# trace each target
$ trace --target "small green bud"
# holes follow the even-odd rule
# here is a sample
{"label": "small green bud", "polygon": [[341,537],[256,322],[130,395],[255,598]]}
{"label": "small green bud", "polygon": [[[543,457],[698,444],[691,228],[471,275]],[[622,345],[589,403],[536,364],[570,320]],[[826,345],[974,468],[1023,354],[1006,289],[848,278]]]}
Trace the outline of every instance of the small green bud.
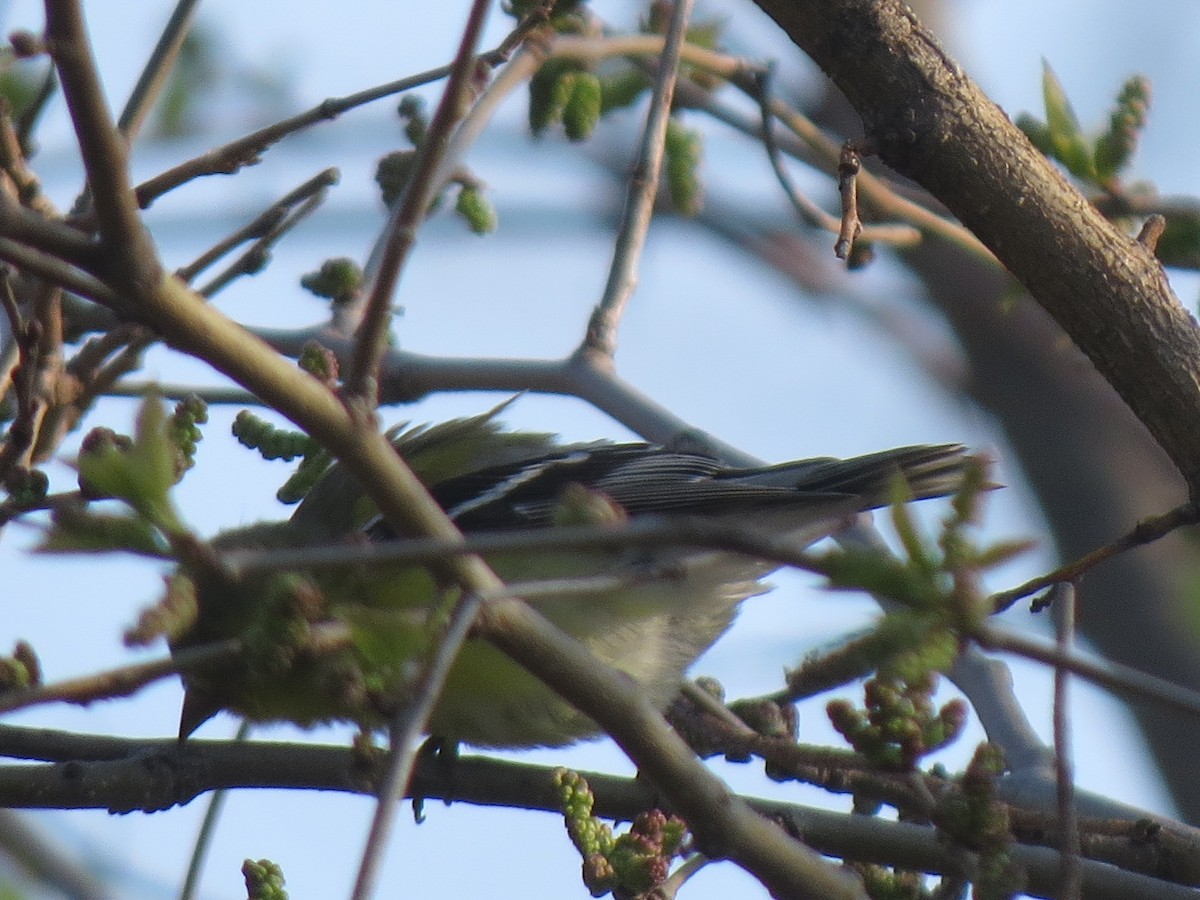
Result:
{"label": "small green bud", "polygon": [[186,471],[193,467],[198,444],[203,436],[199,426],[208,423],[208,405],[199,397],[193,394],[177,403],[173,414],[167,425],[169,437],[176,449],[176,469],[178,481]]}
{"label": "small green bud", "polygon": [[1127,165],[1136,149],[1140,134],[1145,126],[1150,103],[1150,81],[1142,76],[1134,76],[1123,85],[1110,118],[1109,129],[1097,139],[1095,150],[1095,166],[1098,179],[1103,183],[1110,181]]}
{"label": "small green bud", "polygon": [[425,113],[424,101],[419,95],[407,94],[402,98],[398,108],[398,113],[405,123],[404,130],[405,135],[415,148],[423,145],[428,129],[428,119]]}
{"label": "small green bud", "polygon": [[602,106],[602,87],[599,78],[591,72],[578,72],[574,78],[570,95],[563,108],[562,117],[565,133],[571,141],[581,141],[591,136],[600,118]]}
{"label": "small green bud", "polygon": [[498,223],[497,215],[494,208],[482,192],[477,187],[470,185],[464,185],[459,191],[456,203],[456,211],[466,222],[471,231],[478,235],[488,234],[496,230]]}
{"label": "small green bud", "polygon": [[9,502],[15,506],[30,507],[40,503],[47,495],[49,487],[49,477],[39,469],[30,469],[16,464],[9,472],[4,481],[4,486],[9,494]]}
{"label": "small green bud", "polygon": [[669,192],[673,203],[681,215],[690,216],[698,214],[703,204],[703,187],[697,175],[702,156],[702,142],[699,132],[685,127],[672,117],[668,123],[665,142],[666,178]]}
{"label": "small green bud", "polygon": [[413,170],[416,158],[416,151],[409,150],[405,151],[394,151],[381,158],[376,169],[375,180],[380,189],[383,202],[390,209],[403,194]]}
{"label": "small green bud", "polygon": [[297,366],[330,388],[336,387],[339,375],[339,365],[336,355],[329,349],[314,341],[308,341],[302,349],[297,361]]}
{"label": "small green bud", "polygon": [[325,260],[318,270],[302,276],[300,283],[303,288],[318,297],[330,299],[336,304],[347,303],[357,298],[363,287],[364,277],[362,270],[354,260],[344,257]]}
{"label": "small green bud", "polygon": [[279,459],[290,461],[307,453],[312,445],[311,438],[303,433],[291,430],[278,428],[247,410],[242,410],[236,416],[231,429],[233,436],[246,448],[258,450],[265,460]]}
{"label": "small green bud", "polygon": [[10,691],[34,687],[42,683],[42,675],[40,663],[31,645],[25,641],[19,639],[14,647],[13,653],[9,656],[0,658],[0,694]]}
{"label": "small green bud", "polygon": [[246,859],[241,869],[245,880],[248,900],[288,900],[288,892],[284,889],[285,881],[281,868],[272,861],[265,859],[255,861]]}
{"label": "small green bud", "polygon": [[539,68],[530,81],[529,121],[531,132],[534,136],[540,135],[551,125],[560,121],[565,107],[572,94],[576,77],[581,70],[579,63],[572,60],[550,59]]}

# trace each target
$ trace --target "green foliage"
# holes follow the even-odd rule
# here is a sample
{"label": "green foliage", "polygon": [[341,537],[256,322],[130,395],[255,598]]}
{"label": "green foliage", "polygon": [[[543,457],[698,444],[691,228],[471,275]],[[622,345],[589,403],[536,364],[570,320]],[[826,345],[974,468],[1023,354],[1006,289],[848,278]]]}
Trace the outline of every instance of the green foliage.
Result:
{"label": "green foliage", "polygon": [[586,27],[586,0],[507,0],[503,5],[505,12],[519,20],[541,10],[546,10],[548,24],[554,30],[560,33],[578,33]]}
{"label": "green foliage", "polygon": [[553,58],[546,61],[531,78],[529,87],[530,95],[528,116],[531,133],[535,136],[540,136],[552,125],[561,121],[565,107],[572,94],[576,77],[583,69],[582,64],[574,60]]}
{"label": "green foliage", "polygon": [[281,503],[292,504],[299,502],[332,461],[331,455],[306,434],[289,429],[281,429],[260,418],[248,410],[242,410],[235,418],[232,428],[233,435],[243,446],[258,451],[264,459],[291,461],[301,458],[296,471],[277,492],[276,496]]}
{"label": "green foliage", "polygon": [[120,551],[156,558],[170,558],[170,548],[160,531],[145,519],[133,513],[107,514],[91,512],[82,505],[64,505],[57,506],[52,515],[51,526],[38,546],[38,551],[45,553],[83,553]]}
{"label": "green foliage", "polygon": [[276,493],[277,500],[281,503],[289,505],[300,502],[307,494],[309,489],[328,468],[334,459],[329,453],[314,442],[309,452],[304,455],[296,470]]}
{"label": "green foliage", "polygon": [[638,814],[627,833],[615,837],[609,826],[592,815],[594,797],[586,781],[578,773],[560,768],[554,771],[555,785],[559,792],[566,828],[573,843],[583,858],[583,880],[593,896],[599,897],[611,892],[619,898],[644,896],[666,880],[672,859],[681,854],[687,834],[684,822],[674,816],[668,817],[658,809]]}
{"label": "green foliage", "polygon": [[187,632],[196,622],[198,610],[195,586],[191,579],[176,573],[167,578],[165,594],[157,603],[141,612],[137,623],[125,632],[124,639],[127,646],[148,646],[160,637],[173,640]]}
{"label": "green foliage", "polygon": [[244,446],[258,451],[264,459],[291,461],[309,452],[314,443],[310,437],[302,432],[279,428],[264,420],[248,410],[242,410],[236,416],[231,429],[234,437]]}
{"label": "green foliage", "polygon": [[472,232],[478,235],[484,235],[495,231],[498,226],[498,219],[495,209],[483,193],[475,185],[463,185],[459,191],[455,207],[457,214],[463,218]]}
{"label": "green foliage", "polygon": [[193,394],[177,403],[172,416],[167,424],[168,436],[176,452],[177,482],[185,472],[193,467],[198,443],[203,437],[200,426],[208,422],[208,405],[199,397]]}
{"label": "green foliage", "polygon": [[571,83],[571,92],[563,106],[562,117],[565,135],[572,141],[581,141],[590,137],[599,121],[602,109],[602,86],[599,78],[591,72],[582,71],[575,73]]}
{"label": "green foliage", "polygon": [[267,859],[255,861],[248,859],[243,862],[242,871],[247,891],[247,900],[288,900],[288,892],[284,889],[285,881],[281,868],[275,863]]}
{"label": "green foliage", "polygon": [[182,530],[181,522],[169,497],[169,490],[178,481],[180,473],[180,435],[191,435],[192,428],[186,423],[199,413],[196,407],[182,404],[177,420],[168,421],[161,400],[153,396],[144,402],[138,415],[133,439],[118,436],[106,429],[96,429],[84,439],[77,464],[81,491],[90,498],[110,498],[123,501],[148,524],[169,533]]}
{"label": "green foliage", "polygon": [[[417,149],[393,152],[384,156],[378,164],[375,179],[380,188],[383,201],[390,208],[400,201],[415,170],[418,149],[424,144],[429,126],[422,100],[415,95],[408,95],[400,103],[399,114],[405,121],[405,134]],[[498,223],[496,211],[483,193],[483,183],[465,169],[460,169],[449,180],[459,186],[455,207],[455,211],[475,234],[483,235],[495,231]],[[428,214],[436,211],[444,202],[448,185],[444,185],[430,204]],[[356,296],[361,287],[361,272],[358,272],[358,281],[352,285]],[[352,272],[330,273],[350,279]]]}
{"label": "green foliage", "polygon": [[42,683],[42,674],[40,662],[31,645],[22,640],[18,640],[10,656],[0,657],[0,694],[10,691],[24,689],[36,686]]}
{"label": "green foliage", "polygon": [[789,686],[805,694],[811,684],[825,690],[876,669],[881,677],[916,683],[933,672],[946,671],[957,657],[961,644],[991,610],[978,586],[979,574],[1010,559],[1031,547],[1030,541],[1005,541],[979,547],[969,533],[977,518],[980,501],[988,486],[984,468],[978,461],[968,466],[936,542],[923,535],[903,502],[909,496],[902,483],[897,485],[891,515],[905,555],[881,555],[871,550],[849,547],[832,550],[816,558],[815,564],[834,588],[866,591],[897,604],[869,631],[820,659],[810,660],[788,676]]}
{"label": "green foliage", "polygon": [[977,748],[972,760],[954,788],[940,797],[933,817],[939,831],[948,841],[978,854],[978,870],[973,883],[973,896],[982,900],[1006,900],[1019,894],[1024,885],[1022,872],[1012,859],[1009,851],[1013,840],[1007,807],[996,798],[996,782],[1005,769],[1002,751],[995,744],[983,743]]}
{"label": "green foliage", "polygon": [[352,259],[345,257],[326,259],[317,270],[304,275],[300,281],[301,287],[318,297],[330,299],[335,304],[349,303],[358,297],[363,287],[364,277],[361,267]]}
{"label": "green foliage", "polygon": [[[390,210],[403,195],[414,169],[416,154],[416,150],[403,150],[390,153],[381,158],[376,169],[375,180],[380,189],[382,201]],[[436,208],[437,200],[431,208]]]}
{"label": "green foliage", "polygon": [[159,399],[153,396],[145,401],[139,414],[133,439],[104,428],[93,429],[84,439],[77,463],[80,490],[87,500],[113,499],[123,502],[129,511],[113,514],[95,513],[83,503],[58,505],[53,512],[52,523],[38,548],[42,552],[87,552],[122,551],[155,557],[170,557],[170,542],[187,533],[168,493],[191,462],[191,454],[198,439],[197,423],[205,419],[204,405],[196,401],[183,401],[169,420]]}
{"label": "green foliage", "polygon": [[910,680],[878,676],[864,684],[864,706],[861,710],[844,700],[833,700],[826,707],[831,722],[856,751],[864,755],[876,767],[890,771],[911,771],[922,757],[947,745],[958,737],[967,718],[967,705],[961,700],[951,700],[935,712],[931,698],[937,684],[937,677],[928,672]]}
{"label": "green foliage", "polygon": [[861,877],[867,896],[873,900],[932,900],[937,896],[925,886],[925,877],[923,873],[910,870],[896,869],[884,866],[851,861],[847,861],[845,865]]}
{"label": "green foliage", "polygon": [[27,109],[36,97],[45,76],[38,65],[32,62],[15,60],[10,57],[4,60],[4,64],[0,71],[0,97],[14,115],[19,115]]}
{"label": "green foliage", "polygon": [[641,70],[631,66],[623,66],[616,70],[601,76],[601,116],[614,110],[631,106],[652,86],[648,76]]}
{"label": "green foliage", "polygon": [[684,216],[693,216],[699,213],[703,204],[703,186],[698,176],[703,150],[702,139],[700,133],[681,124],[676,118],[672,117],[668,123],[665,144],[665,175],[669,193],[676,209]]}
{"label": "green foliage", "polygon": [[398,107],[398,114],[404,122],[404,133],[414,147],[421,147],[424,143],[428,132],[429,122],[423,98],[415,94],[407,94],[401,100]]}
{"label": "green foliage", "polygon": [[1106,130],[1093,139],[1086,136],[1063,86],[1048,63],[1043,62],[1043,97],[1046,116],[1046,122],[1024,113],[1017,117],[1016,124],[1042,153],[1058,161],[1073,175],[1081,181],[1107,191],[1117,191],[1119,174],[1128,166],[1136,147],[1140,134],[1146,123],[1150,99],[1150,83],[1145,77],[1135,76],[1126,81],[1119,92]]}
{"label": "green foliage", "polygon": [[336,389],[340,375],[340,367],[337,357],[332,351],[315,341],[308,341],[301,350],[297,360],[298,367],[332,390]]}
{"label": "green foliage", "polygon": [[1101,184],[1111,182],[1129,162],[1136,149],[1139,137],[1146,124],[1150,100],[1150,82],[1143,76],[1135,76],[1128,79],[1119,92],[1107,131],[1100,135],[1095,144],[1095,166]]}
{"label": "green foliage", "polygon": [[1060,161],[1073,174],[1085,181],[1095,182],[1096,177],[1091,144],[1084,136],[1077,117],[1062,85],[1047,61],[1043,61],[1043,97],[1051,146],[1052,156]]}
{"label": "green foliage", "polygon": [[8,473],[4,480],[4,487],[8,492],[8,503],[17,507],[32,508],[42,502],[47,495],[49,488],[49,477],[40,469],[30,469],[23,466],[14,466]]}

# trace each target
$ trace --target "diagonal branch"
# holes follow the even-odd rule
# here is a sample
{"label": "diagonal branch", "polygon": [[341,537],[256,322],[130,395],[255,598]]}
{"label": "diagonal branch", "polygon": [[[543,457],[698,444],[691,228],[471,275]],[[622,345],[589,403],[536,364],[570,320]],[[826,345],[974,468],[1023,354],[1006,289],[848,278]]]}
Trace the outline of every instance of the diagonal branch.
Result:
{"label": "diagonal branch", "polygon": [[478,66],[476,51],[490,4],[477,0],[473,4],[447,84],[420,150],[406,189],[391,215],[379,264],[373,277],[346,386],[347,395],[363,399],[372,411],[377,402],[379,367],[387,348],[387,333],[392,314],[392,298],[402,270],[416,239],[416,233],[439,187],[436,177],[455,126],[465,112]]}
{"label": "diagonal branch", "polygon": [[1200,438],[1194,424],[1200,417],[1200,335],[1196,323],[1171,290],[1161,266],[1147,249],[1106,221],[1030,143],[1003,113],[941,48],[900,0],[755,0],[834,81],[863,119],[866,133],[886,163],[923,185],[984,242],[1065,330],[1150,431],[1187,480],[1193,503],[1200,499]]}
{"label": "diagonal branch", "polygon": [[109,268],[110,284],[128,291],[130,299],[139,298],[156,287],[160,268],[153,244],[141,221],[128,173],[127,144],[115,126],[100,83],[78,0],[46,0],[46,44],[57,69],[88,178],[89,187]]}

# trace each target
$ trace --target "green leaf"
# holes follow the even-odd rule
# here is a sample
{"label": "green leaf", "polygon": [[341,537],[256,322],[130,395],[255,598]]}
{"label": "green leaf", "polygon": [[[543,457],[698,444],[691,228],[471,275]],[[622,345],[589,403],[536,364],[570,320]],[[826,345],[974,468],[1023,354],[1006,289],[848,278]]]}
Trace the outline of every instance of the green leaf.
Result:
{"label": "green leaf", "polygon": [[459,191],[456,203],[456,211],[466,222],[473,233],[479,235],[484,235],[495,231],[498,224],[497,214],[494,208],[481,190],[471,185],[464,185]]}
{"label": "green leaf", "polygon": [[699,213],[703,205],[704,190],[698,174],[702,156],[703,148],[700,133],[681,124],[674,116],[668,122],[665,143],[665,175],[670,196],[675,207],[683,216],[693,216]]}
{"label": "green leaf", "polygon": [[1136,149],[1139,137],[1146,124],[1150,101],[1150,82],[1143,76],[1134,76],[1126,81],[1117,97],[1115,106],[1110,118],[1108,130],[1097,139],[1095,150],[1095,166],[1098,179],[1103,183],[1111,182],[1129,162]]}
{"label": "green leaf", "polygon": [[1061,83],[1048,63],[1043,61],[1043,95],[1047,118],[1047,124],[1054,156],[1073,174],[1082,179],[1095,182],[1096,176],[1091,145],[1083,133],[1077,117]]}
{"label": "green leaf", "polygon": [[168,421],[163,403],[158,397],[150,397],[143,404],[138,416],[133,441],[127,443],[115,440],[86,441],[78,461],[80,483],[89,491],[100,496],[122,500],[152,524],[168,531],[178,531],[183,527],[169,496],[169,490],[177,481],[177,451],[168,433]]}
{"label": "green leaf", "polygon": [[598,77],[590,72],[578,72],[573,82],[570,96],[563,108],[562,117],[565,133],[571,141],[581,141],[591,136],[600,119],[602,107],[602,86]]}
{"label": "green leaf", "polygon": [[157,558],[169,558],[170,552],[160,532],[144,518],[133,514],[95,514],[81,507],[63,507],[56,511],[52,525],[37,548],[41,553],[92,553],[121,551]]}

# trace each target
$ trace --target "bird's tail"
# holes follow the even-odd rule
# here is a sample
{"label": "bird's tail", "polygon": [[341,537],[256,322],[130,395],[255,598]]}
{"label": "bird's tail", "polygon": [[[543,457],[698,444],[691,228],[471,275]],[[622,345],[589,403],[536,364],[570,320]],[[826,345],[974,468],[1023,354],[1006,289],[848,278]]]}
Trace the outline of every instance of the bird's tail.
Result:
{"label": "bird's tail", "polygon": [[913,499],[925,499],[954,493],[960,487],[969,457],[963,444],[945,444],[902,447],[847,459],[817,458],[737,471],[726,476],[763,486],[788,487],[803,493],[822,493],[851,495],[861,498],[863,509],[887,505],[892,500],[894,482],[898,475],[903,477]]}

